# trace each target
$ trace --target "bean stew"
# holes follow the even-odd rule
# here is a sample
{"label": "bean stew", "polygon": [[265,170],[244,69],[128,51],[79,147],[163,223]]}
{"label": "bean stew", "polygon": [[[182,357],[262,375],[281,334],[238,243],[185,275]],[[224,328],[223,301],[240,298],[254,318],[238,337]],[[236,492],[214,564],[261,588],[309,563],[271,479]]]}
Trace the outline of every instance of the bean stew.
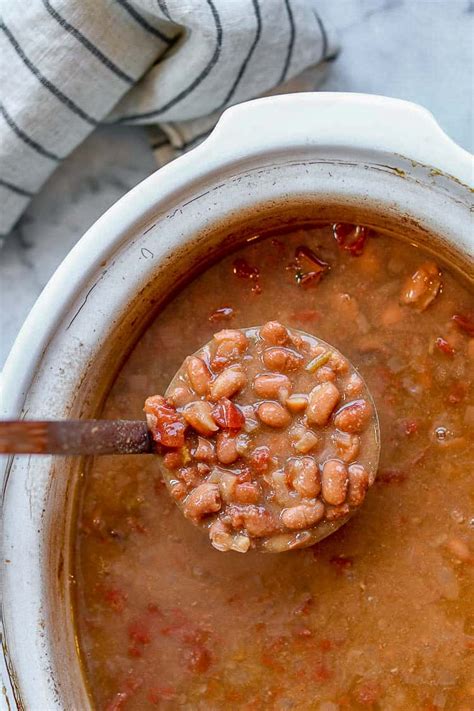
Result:
{"label": "bean stew", "polygon": [[[142,418],[145,396],[163,392],[183,419],[188,403],[179,399],[178,387],[186,388],[212,415],[207,433],[188,425],[196,413],[189,412],[183,450],[169,458],[165,472],[159,456],[104,456],[88,463],[78,504],[74,583],[78,642],[93,705],[100,711],[136,711],[144,709],[199,711],[346,711],[471,711],[474,707],[474,287],[441,259],[416,245],[410,234],[378,233],[361,225],[305,225],[254,239],[201,272],[164,307],[140,339],[117,378],[103,409],[104,418]],[[256,358],[252,375],[237,352],[235,364],[249,382],[234,394],[217,386],[233,347],[226,345],[216,357],[221,343],[229,343],[228,333],[273,321],[284,325],[289,343],[266,343],[264,334],[246,336],[248,351],[287,348],[301,355],[291,338],[301,330],[334,346],[354,365],[373,396],[380,423],[381,451],[377,477],[354,516],[334,534],[311,546],[272,556],[255,549],[243,517],[235,529],[224,520],[224,536],[213,540],[230,551],[216,550],[171,499],[162,474],[178,491],[182,507],[215,469],[228,471],[231,496],[248,500],[224,502],[227,476],[215,483],[223,506],[200,520],[197,508],[187,512],[205,528],[229,507],[267,507],[262,477],[254,473],[267,454],[255,453],[263,436],[285,441],[283,457],[289,452],[300,463],[285,470],[280,461],[271,462],[268,473],[282,471],[283,495],[321,503],[326,511],[335,504],[317,492],[318,477],[305,479],[307,471],[325,462],[325,447],[339,446],[338,457],[328,448],[328,457],[348,470],[354,463],[369,470],[365,441],[371,427],[360,433],[334,424],[343,404],[365,397],[365,391],[346,394],[353,374],[332,380],[325,362],[312,372],[286,370]],[[312,450],[303,430],[295,436],[304,449],[296,453],[289,438],[314,387],[331,382],[342,395],[325,425],[302,426],[322,441]],[[220,334],[203,360],[211,377],[205,389],[200,381],[204,367],[189,359],[181,381],[165,391],[186,357]],[[235,537],[247,535],[250,544],[245,555],[234,551]],[[246,431],[241,416],[258,424],[256,435]],[[254,468],[240,478],[237,473],[253,456]],[[217,463],[207,470],[211,446]],[[301,353],[305,366],[311,361],[307,352]]]}
{"label": "bean stew", "polygon": [[149,428],[163,453],[163,475],[172,496],[181,506],[186,517],[206,528],[212,544],[217,550],[247,552],[252,546],[271,552],[281,552],[310,545],[333,532],[363,503],[368,488],[374,482],[378,460],[378,425],[374,407],[363,380],[342,354],[313,336],[270,320],[260,328],[224,329],[216,333],[208,344],[186,359],[169,386],[165,396],[150,396],[145,404]]}

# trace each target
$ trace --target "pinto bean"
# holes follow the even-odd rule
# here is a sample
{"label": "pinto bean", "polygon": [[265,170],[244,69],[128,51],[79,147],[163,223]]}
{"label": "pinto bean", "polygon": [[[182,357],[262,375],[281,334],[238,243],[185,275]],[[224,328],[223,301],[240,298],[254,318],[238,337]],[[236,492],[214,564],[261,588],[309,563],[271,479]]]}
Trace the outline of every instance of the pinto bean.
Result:
{"label": "pinto bean", "polygon": [[322,502],[319,500],[314,503],[305,503],[299,504],[293,507],[284,509],[281,514],[281,520],[284,526],[292,530],[300,530],[313,526],[323,518],[325,512],[325,508]]}
{"label": "pinto bean", "polygon": [[304,498],[314,498],[321,492],[321,481],[318,466],[313,457],[305,456],[307,457],[291,458],[287,461],[286,468],[286,473],[289,480],[294,489]]}
{"label": "pinto bean", "polygon": [[248,340],[244,333],[240,331],[231,329],[226,329],[215,334],[214,339],[217,343],[217,347],[211,361],[212,368],[215,370],[220,370],[234,361],[238,361],[247,348],[248,344]]}
{"label": "pinto bean", "polygon": [[263,353],[263,360],[265,365],[268,369],[283,372],[288,372],[297,370],[302,364],[303,358],[300,354],[293,350],[285,347],[276,347],[267,348]]}
{"label": "pinto bean", "polygon": [[213,547],[220,551],[227,551],[231,550],[242,553],[247,552],[250,547],[250,539],[247,535],[230,533],[227,526],[219,520],[215,520],[209,528],[209,536]]}
{"label": "pinto bean", "polygon": [[195,459],[202,461],[213,461],[215,457],[214,445],[208,440],[202,437],[198,437],[198,443],[192,453]]}
{"label": "pinto bean", "polygon": [[219,511],[222,503],[218,485],[211,483],[202,483],[190,492],[185,501],[183,509],[186,516],[194,521],[198,521],[205,516]]}
{"label": "pinto bean", "polygon": [[286,375],[279,373],[265,373],[256,376],[253,383],[253,387],[258,397],[267,399],[278,398],[281,391],[286,391],[287,395],[292,391],[292,385],[290,380]]}
{"label": "pinto bean", "polygon": [[420,265],[418,269],[404,283],[400,296],[400,303],[413,306],[420,311],[424,311],[432,302],[436,297],[440,290],[442,285],[441,278],[441,273],[438,267],[434,262],[429,261]]}
{"label": "pinto bean", "polygon": [[303,411],[306,409],[308,402],[308,397],[303,394],[295,394],[287,398],[286,403],[286,407],[293,413],[298,413]]}
{"label": "pinto bean", "polygon": [[369,475],[363,466],[358,464],[353,464],[348,468],[349,478],[349,484],[347,502],[352,506],[360,506],[363,502],[369,486]]}
{"label": "pinto bean", "polygon": [[327,382],[334,382],[336,379],[336,374],[332,368],[328,365],[324,365],[319,368],[315,373],[315,377],[316,381],[320,383]]}
{"label": "pinto bean", "polygon": [[322,494],[325,501],[329,504],[336,506],[343,504],[345,500],[349,482],[348,472],[344,463],[336,459],[326,461],[323,467],[321,480],[322,482]]}
{"label": "pinto bean", "polygon": [[243,388],[246,384],[247,380],[246,376],[240,366],[232,366],[227,368],[215,378],[210,385],[209,389],[211,400],[218,400],[221,398],[230,398]]}
{"label": "pinto bean", "polygon": [[185,386],[178,386],[173,389],[173,391],[168,395],[168,399],[175,408],[182,407],[192,401],[194,397],[189,388]]}
{"label": "pinto bean", "polygon": [[238,529],[245,528],[248,534],[252,537],[258,538],[271,535],[278,530],[278,523],[272,514],[264,508],[256,505],[249,505],[245,506],[235,506],[230,508],[231,520],[233,528]]}
{"label": "pinto bean", "polygon": [[221,521],[218,519],[213,522],[209,528],[209,537],[213,547],[220,551],[226,551],[231,550],[233,540],[233,536],[228,530],[227,526]]}
{"label": "pinto bean", "polygon": [[199,357],[195,356],[191,356],[187,359],[186,368],[188,379],[193,389],[197,395],[206,395],[211,379],[211,374],[205,362]]}
{"label": "pinto bean", "polygon": [[278,403],[269,401],[260,404],[257,409],[257,414],[260,420],[265,424],[271,427],[278,428],[282,428],[288,426],[291,421],[291,417],[288,411]]}
{"label": "pinto bean", "polygon": [[203,401],[194,401],[185,406],[182,413],[185,420],[190,425],[201,435],[208,436],[212,434],[219,429],[212,416],[212,409],[210,403]]}
{"label": "pinto bean", "polygon": [[348,372],[349,368],[349,364],[347,360],[339,353],[333,352],[329,361],[329,366],[333,370],[338,374],[344,374]]}
{"label": "pinto bean", "polygon": [[346,395],[352,397],[356,396],[360,394],[363,388],[363,384],[362,380],[356,373],[352,373],[345,387],[345,391]]}
{"label": "pinto bean", "polygon": [[351,433],[360,433],[364,431],[369,423],[373,413],[372,407],[369,402],[363,399],[358,399],[343,406],[336,414],[334,418],[334,423],[337,429]]}
{"label": "pinto bean", "polygon": [[346,463],[349,463],[358,457],[360,446],[360,438],[356,435],[350,434],[346,432],[337,431],[331,436],[336,447],[337,453],[340,459]]}
{"label": "pinto bean", "polygon": [[306,417],[309,423],[319,426],[324,426],[328,421],[332,413],[340,398],[340,393],[336,386],[331,382],[325,382],[312,389],[309,395],[308,406],[306,412]]}
{"label": "pinto bean", "polygon": [[233,344],[238,350],[241,353],[245,352],[248,346],[248,340],[245,334],[241,331],[237,329],[224,329],[214,334],[214,340],[219,344],[225,342],[229,342]]}
{"label": "pinto bean", "polygon": [[185,484],[188,489],[196,487],[197,485],[201,483],[201,480],[198,469],[198,465],[193,465],[189,466],[182,466],[176,476]]}
{"label": "pinto bean", "polygon": [[237,503],[246,504],[255,504],[259,500],[260,496],[260,489],[258,485],[254,483],[250,482],[244,482],[236,484],[234,495],[234,499]]}
{"label": "pinto bean", "polygon": [[339,506],[330,506],[326,508],[326,520],[330,522],[335,521],[348,516],[350,512],[349,504],[345,503]]}
{"label": "pinto bean", "polygon": [[263,446],[257,447],[251,452],[248,461],[253,471],[258,474],[262,474],[267,471],[270,463],[270,448],[264,445]]}
{"label": "pinto bean", "polygon": [[269,321],[261,327],[260,332],[261,338],[272,345],[283,345],[289,341],[289,334],[286,328],[280,323],[276,321]]}
{"label": "pinto bean", "polygon": [[219,432],[216,438],[216,452],[218,460],[223,464],[230,464],[238,460],[239,454],[236,448],[236,437],[228,432]]}
{"label": "pinto bean", "polygon": [[248,535],[239,534],[233,536],[233,541],[230,549],[236,552],[244,553],[248,551],[251,543]]}

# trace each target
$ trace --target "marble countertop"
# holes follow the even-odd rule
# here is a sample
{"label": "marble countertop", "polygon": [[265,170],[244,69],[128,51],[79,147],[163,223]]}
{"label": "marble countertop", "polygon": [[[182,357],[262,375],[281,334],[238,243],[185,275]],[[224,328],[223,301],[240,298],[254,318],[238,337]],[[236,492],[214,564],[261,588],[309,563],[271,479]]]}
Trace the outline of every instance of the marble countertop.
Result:
{"label": "marble countertop", "polygon": [[[342,50],[337,60],[331,66],[320,90],[376,93],[416,101],[431,110],[444,130],[463,147],[472,151],[474,146],[472,77],[474,72],[474,46],[473,39],[474,0],[334,0],[331,19],[338,29]],[[22,323],[52,273],[79,238],[100,215],[126,192],[156,168],[144,129],[123,127],[97,130],[63,163],[36,197],[0,252],[0,368]]]}

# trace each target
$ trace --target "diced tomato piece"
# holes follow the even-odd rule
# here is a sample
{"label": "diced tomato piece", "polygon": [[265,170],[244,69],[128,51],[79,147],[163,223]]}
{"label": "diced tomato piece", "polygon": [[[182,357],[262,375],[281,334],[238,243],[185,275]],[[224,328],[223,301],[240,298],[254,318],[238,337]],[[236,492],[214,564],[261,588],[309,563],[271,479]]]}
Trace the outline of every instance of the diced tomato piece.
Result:
{"label": "diced tomato piece", "polygon": [[456,350],[451,346],[447,340],[442,337],[438,337],[435,341],[436,347],[443,353],[449,356],[453,356]]}
{"label": "diced tomato piece", "polygon": [[312,271],[318,272],[322,272],[326,271],[330,268],[328,263],[323,260],[311,249],[305,245],[299,245],[295,251],[295,257],[302,267],[305,263]]}
{"label": "diced tomato piece", "polygon": [[369,235],[369,230],[365,227],[357,225],[352,225],[344,223],[335,223],[333,226],[333,233],[339,247],[349,252],[353,256],[360,256],[363,252],[366,240]]}
{"label": "diced tomato piece", "polygon": [[190,622],[187,616],[178,608],[173,608],[170,612],[172,618],[167,626],[163,627],[160,631],[162,635],[167,636],[173,636],[180,635],[185,630],[189,630]]}
{"label": "diced tomato piece", "polygon": [[350,569],[353,565],[353,558],[342,554],[331,557],[329,561],[330,564],[340,571],[345,571]]}
{"label": "diced tomato piece", "polygon": [[153,602],[150,602],[147,606],[147,611],[151,614],[155,615],[159,615],[160,617],[164,616],[157,604]]}
{"label": "diced tomato piece", "polygon": [[297,616],[303,615],[304,616],[309,614],[314,605],[314,599],[310,592],[304,595],[302,600],[293,611],[293,614]]}
{"label": "diced tomato piece", "polygon": [[150,430],[154,441],[166,447],[175,448],[184,446],[185,438],[186,423],[183,418],[169,402],[162,396],[157,395],[147,398],[144,409],[145,413],[152,416],[150,419]]}
{"label": "diced tomato piece", "polygon": [[294,268],[296,268],[295,277],[298,284],[302,286],[307,286],[311,284],[317,284],[325,273],[331,267],[327,263],[318,257],[313,250],[303,244],[295,249],[295,259]]}
{"label": "diced tomato piece", "polygon": [[127,594],[117,588],[112,588],[104,590],[103,596],[105,601],[110,608],[116,612],[120,613],[124,610],[127,598]]}
{"label": "diced tomato piece", "polygon": [[180,468],[183,464],[183,457],[181,451],[172,451],[166,453],[164,457],[164,464],[166,468],[173,471]]}
{"label": "diced tomato piece", "polygon": [[453,314],[452,319],[460,330],[470,336],[474,336],[474,314]]}
{"label": "diced tomato piece", "polygon": [[315,672],[315,679],[319,682],[325,682],[333,677],[333,672],[323,663],[316,665]]}
{"label": "diced tomato piece", "polygon": [[414,420],[406,420],[404,424],[404,433],[408,436],[415,434],[418,432],[418,423]]}
{"label": "diced tomato piece", "polygon": [[129,624],[128,631],[128,635],[131,641],[137,644],[145,645],[150,643],[151,640],[147,623],[141,620],[136,620]]}
{"label": "diced tomato piece", "polygon": [[211,665],[212,659],[211,655],[208,649],[202,645],[196,645],[189,650],[187,657],[187,665],[189,670],[195,673],[199,673],[199,674],[207,672]]}
{"label": "diced tomato piece", "polygon": [[249,464],[254,472],[258,474],[262,474],[266,472],[268,468],[270,459],[270,451],[269,447],[265,446],[261,446],[254,449],[251,454],[249,458]]}
{"label": "diced tomato piece", "polygon": [[239,469],[241,470],[236,470],[237,478],[238,484],[250,482],[252,480],[252,476],[250,468],[244,465]]}
{"label": "diced tomato piece", "polygon": [[142,650],[134,645],[130,645],[132,646],[129,646],[128,651],[129,656],[136,657],[134,658],[139,658],[143,656],[143,654]]}
{"label": "diced tomato piece", "polygon": [[383,469],[377,474],[376,483],[381,484],[401,484],[407,479],[407,475],[405,471],[398,469]]}
{"label": "diced tomato piece", "polygon": [[235,312],[233,308],[228,306],[224,306],[219,308],[218,308],[211,313],[208,318],[210,322],[214,323],[215,322],[225,321],[230,320],[235,316]]}
{"label": "diced tomato piece", "polygon": [[217,424],[223,429],[240,430],[246,421],[243,414],[239,407],[237,406],[227,398],[221,398],[212,410],[212,415]]}

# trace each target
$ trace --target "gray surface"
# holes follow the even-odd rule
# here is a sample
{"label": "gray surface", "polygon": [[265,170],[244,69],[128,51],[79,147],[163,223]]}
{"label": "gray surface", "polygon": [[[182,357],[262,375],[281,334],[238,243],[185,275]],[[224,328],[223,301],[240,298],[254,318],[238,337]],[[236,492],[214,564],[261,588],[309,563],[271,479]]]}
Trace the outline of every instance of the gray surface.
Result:
{"label": "gray surface", "polygon": [[[431,110],[445,131],[462,146],[472,151],[474,146],[473,117],[474,37],[473,31],[474,0],[334,0],[330,17],[338,29],[342,48],[339,58],[330,66],[328,75],[320,88],[327,91],[350,91],[383,94],[415,101]],[[61,166],[34,200],[18,226],[8,238],[0,256],[0,364],[2,364],[25,317],[52,273],[70,249],[91,224],[111,205],[133,186],[152,172],[155,166],[144,130],[136,128],[98,130]]]}

